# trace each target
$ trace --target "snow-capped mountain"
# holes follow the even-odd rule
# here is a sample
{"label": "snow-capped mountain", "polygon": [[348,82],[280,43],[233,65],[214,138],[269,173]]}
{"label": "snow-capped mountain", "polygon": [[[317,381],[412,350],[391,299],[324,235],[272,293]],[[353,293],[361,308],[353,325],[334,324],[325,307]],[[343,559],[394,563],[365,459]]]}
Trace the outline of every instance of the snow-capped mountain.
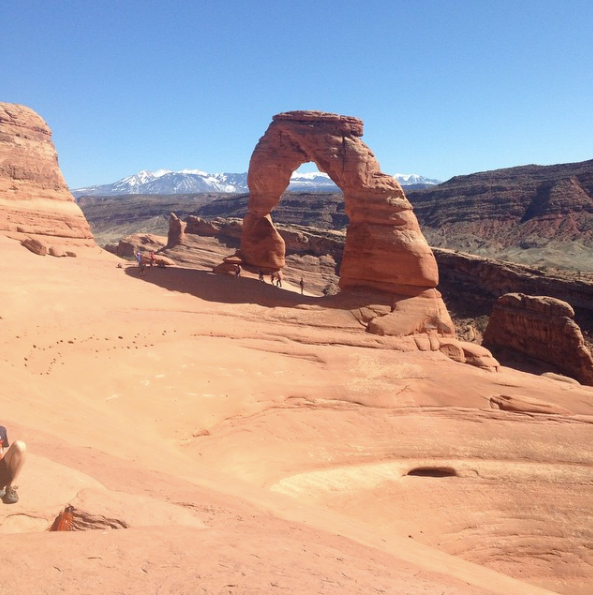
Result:
{"label": "snow-capped mountain", "polygon": [[[71,190],[72,194],[77,198],[84,196],[111,196],[135,194],[186,194],[208,192],[231,193],[248,193],[247,173],[218,173],[212,174],[196,169],[189,169],[176,172],[162,169],[153,172],[143,171],[110,184],[90,186]],[[337,187],[326,173],[316,172],[304,173],[296,171],[292,175],[288,190],[294,191],[321,192],[327,192],[338,191]],[[416,174],[395,174],[396,178],[404,188],[412,186],[417,187],[436,185],[440,181],[425,178]]]}
{"label": "snow-capped mountain", "polygon": [[417,174],[403,174],[397,173],[393,175],[398,181],[402,187],[413,186],[421,186],[421,187],[437,185],[441,183],[441,181],[435,179],[431,179],[421,176]]}
{"label": "snow-capped mountain", "polygon": [[77,198],[81,196],[110,196],[134,194],[184,194],[206,192],[221,192],[225,193],[246,192],[247,184],[247,174],[211,174],[195,169],[176,172],[168,170],[158,170],[154,172],[143,171],[110,184],[92,186],[71,190],[72,194]]}

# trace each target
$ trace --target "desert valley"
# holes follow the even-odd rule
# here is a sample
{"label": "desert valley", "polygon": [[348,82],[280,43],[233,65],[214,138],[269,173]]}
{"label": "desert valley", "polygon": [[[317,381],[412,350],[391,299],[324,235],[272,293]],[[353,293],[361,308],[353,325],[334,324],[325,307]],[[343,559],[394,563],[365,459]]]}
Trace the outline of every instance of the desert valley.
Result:
{"label": "desert valley", "polygon": [[[503,229],[502,220],[484,230],[476,211],[464,245],[463,224],[436,211],[439,191],[449,205],[459,199],[456,178],[409,201],[396,180],[382,172],[363,140],[360,119],[317,112],[278,113],[254,149],[249,174],[250,197],[219,199],[235,205],[242,200],[244,211],[206,214],[193,209],[167,217],[166,230],[106,225],[101,246],[89,222],[100,218],[101,200],[74,200],[61,176],[48,125],[30,108],[0,102],[0,247],[3,253],[0,294],[2,419],[11,440],[25,441],[29,455],[18,480],[18,503],[0,504],[1,580],[5,590],[18,594],[225,594],[588,595],[593,591],[593,361],[588,347],[592,281],[584,266],[567,276],[490,260],[485,249],[466,256],[457,251],[482,246],[478,233]],[[577,215],[562,227],[567,187],[579,195],[578,211],[590,215],[591,175],[574,170],[571,183],[543,181],[550,192],[530,195],[516,184],[505,195],[513,215],[496,256],[513,254],[523,224],[528,225],[530,264],[541,265],[534,257],[545,221],[555,217],[554,255],[574,249],[586,262],[590,236],[577,233]],[[304,161],[315,161],[342,189],[348,224],[342,229],[304,227],[301,220],[274,227],[275,208],[293,170]],[[432,250],[414,213],[434,221],[431,246],[439,234],[459,243]],[[48,531],[67,505],[75,507],[71,532]],[[269,274],[283,272],[281,287],[269,282]],[[504,207],[488,193],[490,211]],[[523,203],[530,216],[518,214]]]}

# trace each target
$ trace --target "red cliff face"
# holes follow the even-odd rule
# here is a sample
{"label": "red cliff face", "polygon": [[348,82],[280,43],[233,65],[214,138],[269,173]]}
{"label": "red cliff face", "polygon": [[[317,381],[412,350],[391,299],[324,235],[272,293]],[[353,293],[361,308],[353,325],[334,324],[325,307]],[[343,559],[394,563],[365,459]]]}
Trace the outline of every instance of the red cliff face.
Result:
{"label": "red cliff face", "polygon": [[95,246],[89,225],[68,189],[59,168],[57,156],[51,137],[51,131],[41,117],[25,106],[0,102],[0,233],[19,239],[33,238],[48,244],[78,245]]}

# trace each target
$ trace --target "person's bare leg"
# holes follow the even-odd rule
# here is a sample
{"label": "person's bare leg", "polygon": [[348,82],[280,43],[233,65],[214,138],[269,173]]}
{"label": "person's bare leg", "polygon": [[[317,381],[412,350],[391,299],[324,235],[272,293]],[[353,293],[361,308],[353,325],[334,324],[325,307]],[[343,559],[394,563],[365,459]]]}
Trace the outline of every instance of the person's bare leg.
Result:
{"label": "person's bare leg", "polygon": [[7,487],[15,482],[26,460],[27,450],[26,445],[23,441],[17,440],[11,444],[5,453],[3,458],[11,476],[12,480],[7,485],[1,487]]}

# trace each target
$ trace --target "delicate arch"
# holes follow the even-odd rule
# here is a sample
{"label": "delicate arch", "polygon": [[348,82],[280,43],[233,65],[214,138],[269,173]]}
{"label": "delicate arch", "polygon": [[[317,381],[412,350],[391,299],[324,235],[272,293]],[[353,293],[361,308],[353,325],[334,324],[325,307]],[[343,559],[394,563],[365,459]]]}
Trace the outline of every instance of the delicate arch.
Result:
{"label": "delicate arch", "polygon": [[301,164],[312,161],[340,187],[344,195],[346,213],[350,217],[340,275],[341,288],[358,286],[369,287],[400,295],[419,295],[425,290],[435,288],[438,283],[438,270],[434,256],[421,231],[411,206],[397,180],[381,171],[373,153],[360,139],[363,133],[363,122],[356,118],[317,111],[297,111],[277,114],[252,154],[248,175],[250,194],[248,213],[244,220],[240,253],[246,264],[258,267],[279,269],[285,265],[285,244],[272,223],[271,214],[289,183],[291,175]]}

